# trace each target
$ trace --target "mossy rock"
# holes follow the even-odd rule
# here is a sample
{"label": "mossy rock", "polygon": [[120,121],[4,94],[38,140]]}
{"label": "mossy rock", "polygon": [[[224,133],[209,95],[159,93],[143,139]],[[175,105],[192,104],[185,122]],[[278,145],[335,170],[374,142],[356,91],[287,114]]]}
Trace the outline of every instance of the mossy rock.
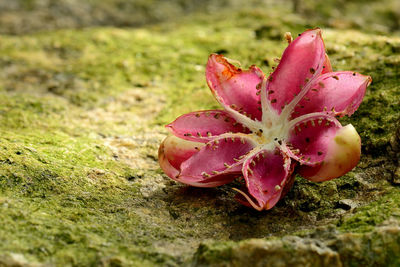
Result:
{"label": "mossy rock", "polygon": [[218,51],[241,61],[243,68],[255,63],[267,73],[272,70],[274,58],[280,56],[286,44],[268,30],[264,36],[255,34],[262,29],[278,28],[282,32],[291,31],[294,36],[306,29],[306,24],[296,15],[280,19],[281,9],[264,10],[221,11],[220,16],[198,15],[172,22],[134,29],[106,28],[68,29],[17,36],[0,35],[0,266],[79,266],[98,265],[103,266],[206,265],[224,266],[248,264],[279,266],[327,266],[394,266],[398,265],[400,206],[399,178],[400,128],[399,124],[400,76],[400,37],[374,34],[352,29],[323,28],[324,38],[334,69],[355,71],[372,76],[373,81],[359,110],[350,118],[343,119],[343,124],[352,123],[361,135],[363,146],[362,161],[353,171],[336,180],[316,184],[297,177],[292,191],[271,210],[258,212],[235,203],[232,185],[208,189],[188,187],[172,181],[163,174],[157,163],[157,147],[167,133],[163,126],[182,113],[218,107],[206,86],[204,69],[208,54]]}

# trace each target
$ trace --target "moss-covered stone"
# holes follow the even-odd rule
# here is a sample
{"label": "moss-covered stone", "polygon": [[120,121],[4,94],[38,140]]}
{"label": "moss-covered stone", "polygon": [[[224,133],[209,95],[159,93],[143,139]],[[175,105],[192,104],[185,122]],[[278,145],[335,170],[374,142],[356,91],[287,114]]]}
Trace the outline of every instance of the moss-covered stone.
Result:
{"label": "moss-covered stone", "polygon": [[[400,67],[400,37],[384,36],[352,29],[323,28],[326,46],[334,68],[340,70],[352,70],[371,75],[373,81],[359,110],[350,118],[343,119],[343,124],[352,123],[361,135],[363,146],[362,160],[356,169],[338,179],[317,185],[297,177],[292,191],[270,211],[258,212],[242,206],[233,200],[235,184],[209,189],[185,187],[168,179],[157,166],[157,146],[167,134],[164,125],[184,112],[218,107],[206,86],[204,68],[208,55],[213,52],[222,52],[228,57],[241,60],[243,68],[255,63],[267,73],[272,70],[274,58],[280,56],[286,45],[275,33],[290,31],[295,35],[310,27],[300,15],[281,16],[287,11],[277,4],[268,10],[252,9],[220,12],[218,16],[202,14],[172,22],[135,29],[97,28],[74,30],[68,29],[17,36],[0,35],[0,265],[57,265],[151,266],[156,265],[238,265],[242,263],[269,264],[264,255],[271,255],[282,263],[347,266],[397,263],[398,228],[400,201],[398,183],[399,133]],[[349,239],[353,240],[354,246],[344,246]]]}
{"label": "moss-covered stone", "polygon": [[400,228],[397,226],[381,226],[369,233],[363,234],[348,233],[342,234],[335,233],[325,240],[321,242],[320,235],[318,239],[310,237],[301,238],[296,236],[287,236],[281,239],[268,240],[262,239],[251,239],[235,243],[213,244],[201,244],[194,257],[194,266],[242,266],[246,265],[257,266],[356,266],[398,266],[400,262],[397,252],[400,248]]}

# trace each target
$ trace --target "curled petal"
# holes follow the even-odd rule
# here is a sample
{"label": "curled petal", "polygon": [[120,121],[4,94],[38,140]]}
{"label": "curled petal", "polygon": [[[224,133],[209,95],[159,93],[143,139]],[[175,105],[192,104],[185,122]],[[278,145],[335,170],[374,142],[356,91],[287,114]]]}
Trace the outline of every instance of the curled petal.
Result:
{"label": "curled petal", "polygon": [[202,143],[187,141],[179,138],[175,136],[169,136],[164,139],[159,148],[158,153],[158,157],[160,166],[167,175],[171,178],[176,180],[177,175],[179,174],[180,168],[181,163],[185,161],[190,158],[194,154],[196,153],[205,145]]}
{"label": "curled petal", "polygon": [[307,179],[316,182],[326,181],[343,175],[353,169],[359,161],[361,153],[361,141],[360,137],[353,126],[349,124],[338,130],[326,150],[326,155],[322,164],[315,167],[301,166],[299,170],[300,174]]}
{"label": "curled petal", "polygon": [[230,132],[234,133],[241,132],[246,133],[249,131],[245,127],[230,116],[226,111],[218,110],[208,110],[206,111],[202,111],[192,112],[181,116],[171,123],[166,126],[174,135],[186,140],[188,140],[205,143],[215,138],[215,136]]}
{"label": "curled petal", "polygon": [[321,73],[322,74],[334,71],[332,69],[332,67],[330,61],[330,60],[327,54],[325,54],[325,60],[323,65],[323,69]]}
{"label": "curled petal", "polygon": [[267,86],[267,97],[274,109],[280,114],[284,106],[291,102],[295,95],[299,93],[305,84],[313,78],[321,74],[325,58],[325,49],[320,29],[313,29],[303,33],[291,43],[289,45],[284,52],[279,64],[274,72],[269,76]]}
{"label": "curled petal", "polygon": [[212,187],[221,185],[229,182],[236,178],[240,173],[242,164],[244,160],[244,156],[253,149],[255,145],[252,140],[239,134],[231,134],[214,140],[209,142],[197,153],[181,164],[181,171],[177,179],[179,181],[186,184],[204,187]]}
{"label": "curled petal", "polygon": [[308,117],[296,123],[289,131],[289,137],[286,144],[289,150],[287,151],[290,156],[302,164],[313,166],[321,163],[325,158],[332,140],[336,135],[338,131],[342,126],[334,117],[322,114],[317,114],[313,116],[306,116]]}
{"label": "curled petal", "polygon": [[249,195],[237,189],[237,191],[242,194],[245,199],[257,210],[270,209],[277,203],[280,198],[292,172],[291,161],[289,157],[282,153],[277,149],[271,151],[265,150],[261,150],[260,152],[249,158],[244,162],[242,171],[245,179]]}
{"label": "curled petal", "polygon": [[229,107],[252,118],[260,120],[262,115],[261,110],[260,93],[261,85],[264,75],[260,69],[252,65],[249,70],[242,70],[229,63],[222,55],[212,54],[209,58],[206,69],[206,76],[207,82],[212,92],[218,101],[225,107]]}
{"label": "curled petal", "polygon": [[371,83],[371,77],[362,75],[354,72],[344,71],[340,72],[330,72],[320,76],[312,82],[310,89],[302,99],[296,106],[292,115],[293,118],[306,114],[316,112],[325,112],[332,115],[337,116],[351,115],[359,106],[365,94],[367,86]]}
{"label": "curled petal", "polygon": [[[232,189],[236,191],[239,193],[235,195],[235,199],[240,203],[248,207],[252,207],[260,211],[262,210],[262,208],[258,206],[257,201],[249,192],[247,188],[248,187],[242,186],[241,190],[234,188]],[[295,164],[292,161],[292,167],[289,173],[291,173],[288,177],[285,185],[280,196],[279,200],[283,198],[289,192],[293,185],[295,180],[296,174],[293,172]]]}

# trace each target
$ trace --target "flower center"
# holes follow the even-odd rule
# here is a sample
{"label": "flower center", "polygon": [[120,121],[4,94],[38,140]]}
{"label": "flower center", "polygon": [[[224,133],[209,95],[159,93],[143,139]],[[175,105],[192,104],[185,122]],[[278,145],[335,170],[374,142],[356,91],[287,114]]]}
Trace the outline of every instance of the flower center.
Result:
{"label": "flower center", "polygon": [[[282,140],[287,139],[288,135],[288,129],[286,121],[284,122],[278,120],[277,122],[270,125],[265,125],[261,122],[257,121],[253,121],[254,125],[253,123],[252,128],[254,129],[256,125],[258,130],[253,130],[250,135],[251,140],[252,139],[261,146],[268,150],[272,149],[277,145],[281,144]],[[243,125],[247,126],[246,124]]]}

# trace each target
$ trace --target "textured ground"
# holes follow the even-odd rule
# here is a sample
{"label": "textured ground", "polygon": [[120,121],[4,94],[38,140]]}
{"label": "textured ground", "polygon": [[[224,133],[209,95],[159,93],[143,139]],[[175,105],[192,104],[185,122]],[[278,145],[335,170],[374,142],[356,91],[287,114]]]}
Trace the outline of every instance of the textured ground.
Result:
{"label": "textured ground", "polygon": [[[255,63],[268,74],[286,45],[280,36],[290,30],[294,36],[310,27],[319,26],[304,20],[304,14],[315,11],[307,9],[307,1],[302,1],[297,16],[280,5],[262,9],[221,10],[138,28],[97,27],[82,29],[66,29],[36,32],[36,27],[10,27],[11,14],[35,14],[37,1],[16,1],[16,3],[32,3],[31,13],[18,6],[6,16],[0,12],[0,24],[4,33],[32,32],[24,35],[0,35],[0,266],[35,266],[98,265],[102,266],[189,265],[241,266],[246,264],[278,266],[398,266],[400,243],[400,107],[400,40],[396,14],[382,16],[370,23],[366,17],[358,27],[347,19],[345,25],[336,23],[334,11],[328,22],[321,23],[326,46],[335,70],[351,70],[372,76],[373,81],[360,108],[351,118],[343,120],[343,124],[352,123],[360,134],[363,144],[362,160],[356,169],[339,179],[315,185],[297,177],[294,187],[282,201],[270,211],[257,212],[234,202],[232,185],[211,189],[190,188],[169,180],[157,166],[157,147],[167,133],[163,126],[182,113],[218,107],[206,86],[204,68],[209,53],[216,52],[241,61],[243,68]],[[58,24],[49,19],[48,28],[38,25],[38,29],[56,29]],[[66,25],[72,27],[98,25],[90,21],[86,24]]]}

